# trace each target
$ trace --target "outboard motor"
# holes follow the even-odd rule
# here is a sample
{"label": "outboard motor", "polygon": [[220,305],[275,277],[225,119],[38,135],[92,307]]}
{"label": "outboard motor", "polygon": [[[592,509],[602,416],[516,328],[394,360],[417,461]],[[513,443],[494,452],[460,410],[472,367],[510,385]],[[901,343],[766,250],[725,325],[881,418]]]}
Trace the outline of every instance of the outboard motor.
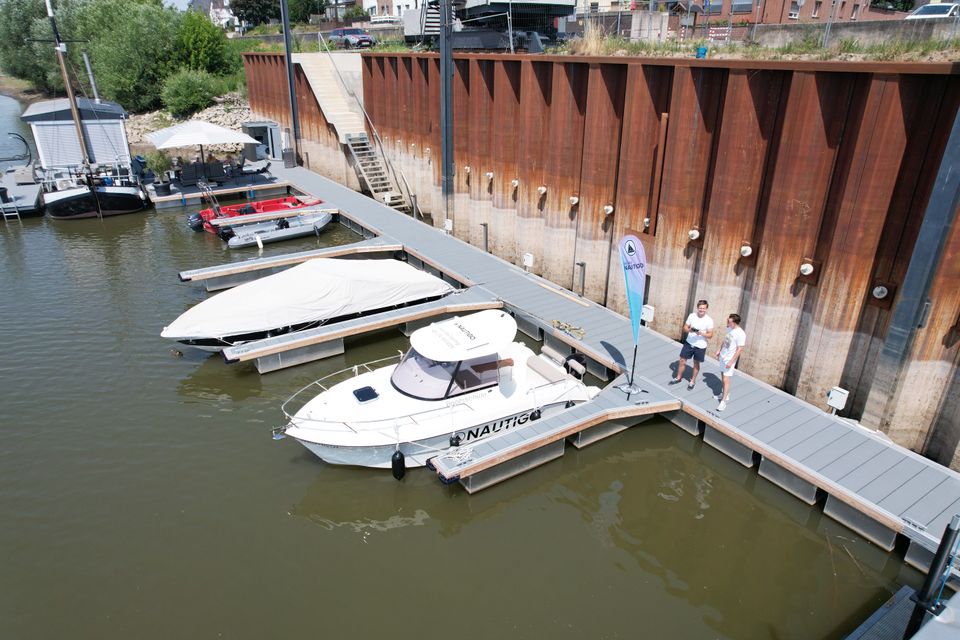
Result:
{"label": "outboard motor", "polygon": [[276,226],[277,230],[279,230],[288,229],[290,226],[289,221],[286,219],[279,219]]}
{"label": "outboard motor", "polygon": [[405,474],[405,456],[398,448],[391,457],[392,476],[397,480],[402,480]]}
{"label": "outboard motor", "polygon": [[230,227],[224,227],[218,230],[217,234],[222,240],[226,242],[235,236],[234,230]]}
{"label": "outboard motor", "polygon": [[195,231],[199,231],[203,230],[204,225],[204,221],[202,217],[199,213],[193,213],[188,216],[187,221],[188,225],[191,229]]}

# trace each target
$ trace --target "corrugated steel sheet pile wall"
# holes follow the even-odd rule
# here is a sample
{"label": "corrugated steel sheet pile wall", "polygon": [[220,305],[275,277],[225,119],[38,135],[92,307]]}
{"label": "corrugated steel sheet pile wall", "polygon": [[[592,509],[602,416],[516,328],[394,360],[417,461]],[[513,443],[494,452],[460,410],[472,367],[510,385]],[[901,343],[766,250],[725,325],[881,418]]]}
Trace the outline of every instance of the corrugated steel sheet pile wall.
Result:
{"label": "corrugated steel sheet pile wall", "polygon": [[[698,298],[707,298],[719,326],[731,311],[742,314],[749,341],[740,365],[748,373],[823,407],[827,389],[837,384],[852,391],[845,413],[888,432],[897,441],[958,468],[960,432],[958,366],[960,334],[960,227],[954,225],[931,295],[934,304],[926,326],[919,330],[908,365],[899,379],[897,410],[881,416],[871,409],[886,404],[870,397],[876,356],[882,344],[960,99],[960,83],[954,65],[686,60],[466,54],[456,57],[454,87],[456,188],[454,234],[480,247],[483,222],[489,225],[489,250],[519,265],[524,252],[534,255],[533,271],[577,291],[585,262],[585,295],[625,313],[623,285],[614,242],[630,229],[644,239],[650,263],[649,303],[656,307],[655,330],[679,338],[682,321]],[[366,53],[363,60],[365,105],[395,163],[402,169],[424,208],[442,220],[439,172],[439,66],[436,54]],[[282,119],[284,96],[260,92],[257,80],[249,80],[253,110]],[[247,56],[248,76],[259,76],[264,63]],[[870,294],[879,284],[891,291],[884,299]],[[816,266],[809,278],[799,274],[804,261]]]}

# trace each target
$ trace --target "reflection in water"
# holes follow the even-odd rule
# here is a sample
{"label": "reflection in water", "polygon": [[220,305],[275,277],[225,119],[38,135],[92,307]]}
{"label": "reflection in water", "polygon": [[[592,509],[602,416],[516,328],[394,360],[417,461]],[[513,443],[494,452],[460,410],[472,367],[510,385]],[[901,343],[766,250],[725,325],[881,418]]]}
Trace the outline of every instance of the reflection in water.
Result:
{"label": "reflection in water", "polygon": [[262,395],[263,390],[262,377],[250,364],[227,365],[220,354],[209,353],[171,342],[171,349],[180,350],[183,367],[187,372],[177,385],[177,393],[190,401],[196,401],[213,406],[228,403],[238,402]]}
{"label": "reflection in water", "polygon": [[[184,349],[182,358],[171,357],[172,343],[159,337],[162,326],[207,295],[201,287],[178,282],[177,271],[255,256],[256,252],[227,252],[217,238],[187,230],[182,210],[88,221],[29,220],[0,227],[0,290],[12,304],[0,304],[0,403],[4,444],[0,451],[0,548],[7,550],[0,575],[0,613],[6,638],[177,638],[189,627],[191,637],[282,638],[301,636],[321,619],[328,634],[366,637],[454,628],[459,638],[523,637],[530,638],[834,638],[853,628],[903,580],[917,582],[899,561],[679,430],[656,419],[476,494],[441,485],[427,470],[413,470],[399,483],[385,471],[326,466],[294,441],[271,441],[269,428],[281,422],[280,403],[305,384],[335,370],[395,353],[409,344],[396,330],[350,342],[344,355],[261,376],[250,365],[225,365],[219,357]],[[450,606],[451,584],[467,585],[484,604],[467,622],[463,607]],[[314,248],[319,240],[268,245],[264,255]],[[328,244],[356,241],[358,237],[339,226],[319,239]],[[398,589],[395,576],[436,575]],[[382,615],[368,615],[371,601],[382,607]]]}

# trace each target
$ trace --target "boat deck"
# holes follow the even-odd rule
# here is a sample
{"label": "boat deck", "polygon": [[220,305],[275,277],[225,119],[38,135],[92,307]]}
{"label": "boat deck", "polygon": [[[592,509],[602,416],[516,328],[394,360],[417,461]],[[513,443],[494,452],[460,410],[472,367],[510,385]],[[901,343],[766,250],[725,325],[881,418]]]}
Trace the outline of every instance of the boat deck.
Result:
{"label": "boat deck", "polygon": [[[869,431],[739,372],[734,382],[729,409],[718,413],[715,396],[721,389],[718,363],[708,358],[696,389],[689,391],[684,385],[666,386],[675,372],[679,343],[642,327],[636,373],[641,384],[675,423],[747,467],[758,466],[758,473],[810,505],[824,499],[824,512],[890,551],[901,534],[911,541],[906,560],[920,567],[927,565],[950,517],[960,510],[960,474],[895,444],[878,433]],[[524,332],[542,336],[550,346],[586,354],[592,371],[604,378],[608,369],[618,375],[628,369],[633,346],[629,322],[625,317],[552,284],[505,261],[395,211],[355,191],[299,167],[275,170],[278,178],[341,209],[341,221],[403,246],[411,263],[418,261],[457,280],[485,290],[515,315]],[[489,442],[489,449],[474,448],[469,456],[438,458],[436,466],[441,479],[456,479],[470,487],[471,475],[487,474],[474,488],[490,485],[496,468],[522,456],[525,449],[505,440]],[[568,410],[548,423],[559,434],[599,419],[616,419],[623,412],[636,411],[636,400],[609,386],[593,404]],[[536,446],[542,425],[512,433],[530,438],[531,446]],[[505,471],[500,480],[515,472]]]}
{"label": "boat deck", "polygon": [[43,208],[40,201],[41,185],[34,183],[25,183],[26,177],[22,167],[11,167],[0,174],[0,187],[6,188],[8,202],[0,202],[0,211],[5,219],[43,215]]}

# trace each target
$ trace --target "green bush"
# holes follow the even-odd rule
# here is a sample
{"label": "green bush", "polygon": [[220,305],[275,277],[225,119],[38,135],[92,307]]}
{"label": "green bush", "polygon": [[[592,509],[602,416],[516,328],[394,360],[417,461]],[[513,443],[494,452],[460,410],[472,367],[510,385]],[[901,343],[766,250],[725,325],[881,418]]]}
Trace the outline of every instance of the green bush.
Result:
{"label": "green bush", "polygon": [[159,178],[172,167],[172,162],[169,156],[162,151],[154,149],[146,154],[146,166]]}
{"label": "green bush", "polygon": [[227,46],[227,39],[221,29],[212,23],[206,15],[191,9],[183,15],[180,21],[177,43],[180,65],[187,68],[204,71],[215,74],[227,73],[236,70],[232,67],[233,61]]}
{"label": "green bush", "polygon": [[186,117],[212,104],[215,96],[220,95],[223,83],[220,79],[207,72],[188,69],[182,69],[167,78],[163,83],[162,98],[164,104],[171,114],[177,117]]}

